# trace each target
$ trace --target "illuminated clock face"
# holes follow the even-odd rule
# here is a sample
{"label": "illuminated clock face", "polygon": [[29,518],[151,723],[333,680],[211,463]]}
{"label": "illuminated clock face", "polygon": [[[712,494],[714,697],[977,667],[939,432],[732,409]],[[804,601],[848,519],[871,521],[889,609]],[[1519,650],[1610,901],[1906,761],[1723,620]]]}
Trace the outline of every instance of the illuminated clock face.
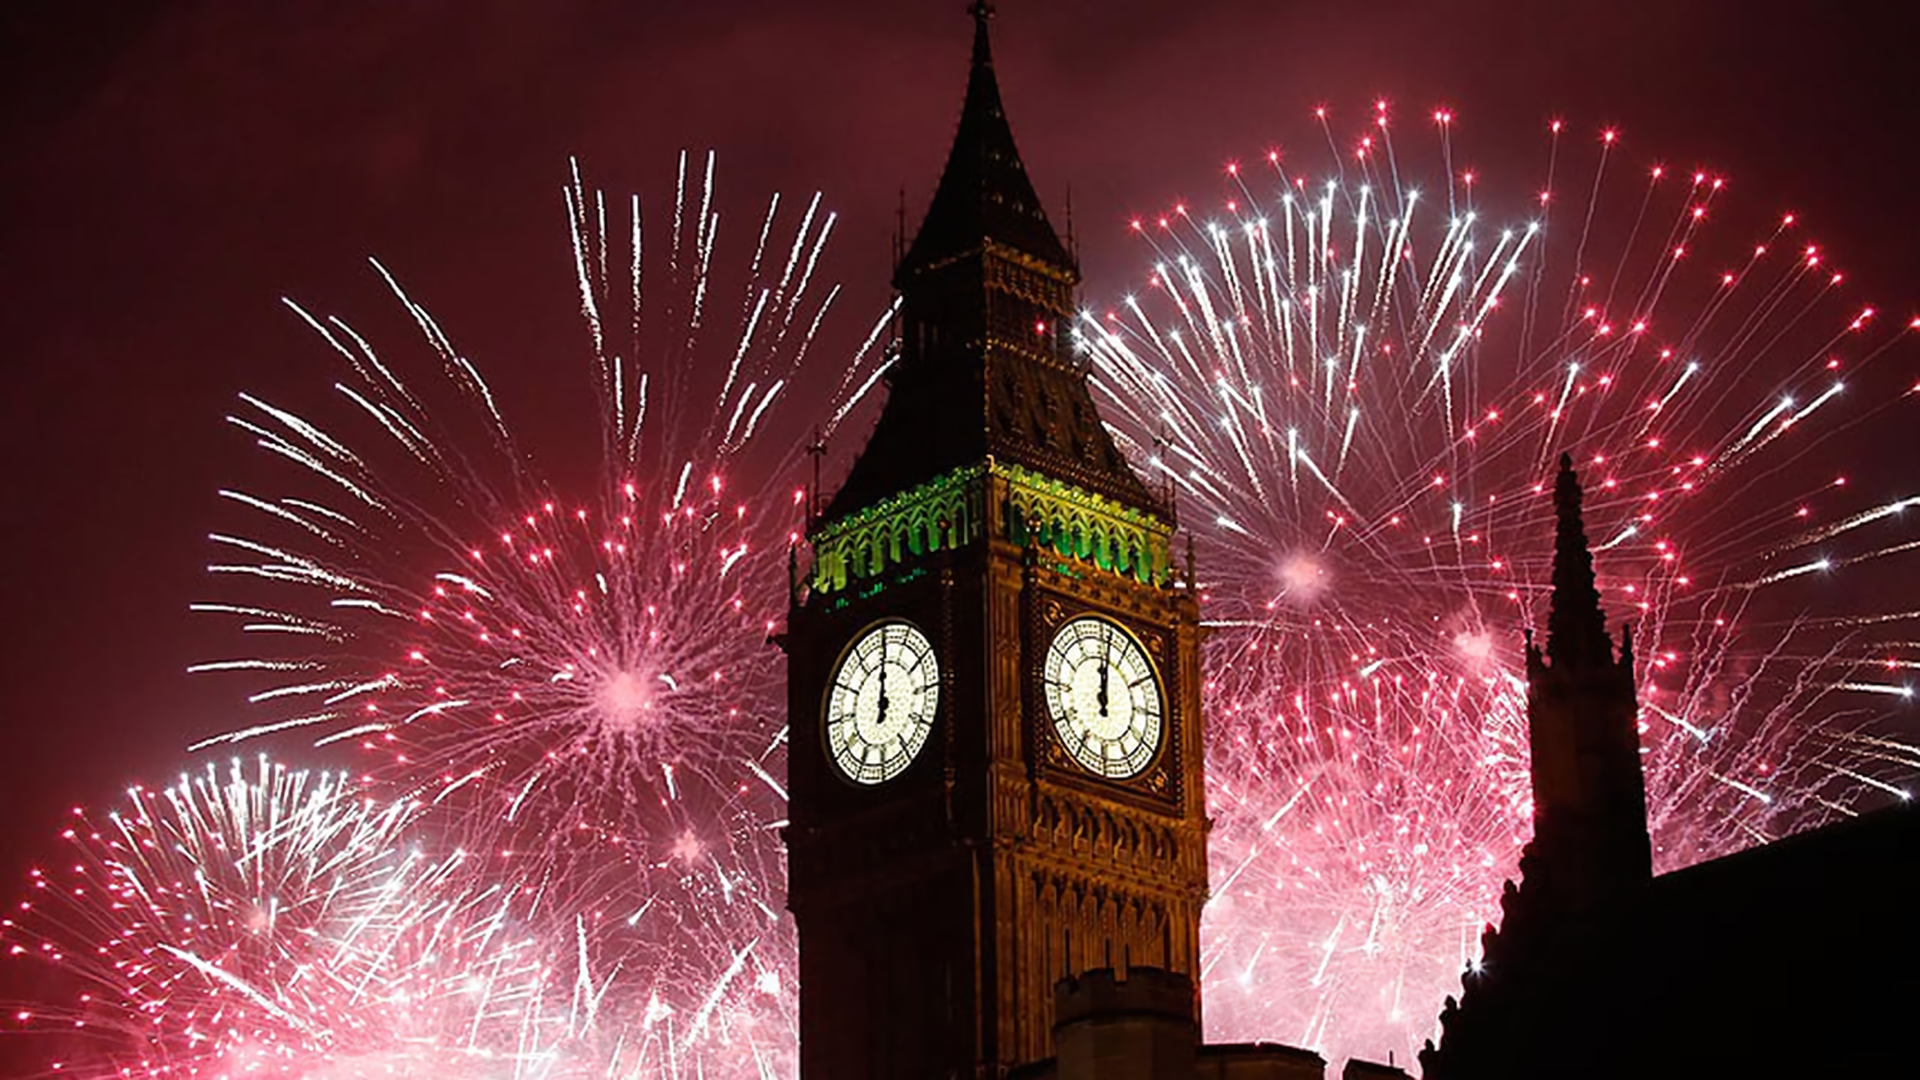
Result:
{"label": "illuminated clock face", "polygon": [[841,775],[856,783],[874,786],[896,777],[910,765],[924,747],[934,721],[939,692],[939,669],[932,645],[924,633],[910,623],[895,621],[872,626],[849,647],[837,668],[827,695],[825,727],[826,751]]}
{"label": "illuminated clock face", "polygon": [[1120,626],[1103,618],[1083,617],[1064,623],[1050,645],[1044,665],[1045,699],[1059,738],[1078,763],[1095,774],[1112,779],[1128,779],[1144,771],[1158,752],[1164,731],[1162,694],[1154,668],[1138,641]]}

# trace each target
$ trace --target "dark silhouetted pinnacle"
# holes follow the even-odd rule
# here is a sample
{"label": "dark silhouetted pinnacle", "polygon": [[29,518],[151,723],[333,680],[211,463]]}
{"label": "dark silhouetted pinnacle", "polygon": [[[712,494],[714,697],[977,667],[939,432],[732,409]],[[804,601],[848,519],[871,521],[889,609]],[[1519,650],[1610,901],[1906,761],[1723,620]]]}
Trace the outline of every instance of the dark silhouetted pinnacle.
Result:
{"label": "dark silhouetted pinnacle", "polygon": [[922,226],[896,273],[896,288],[923,269],[978,250],[989,241],[1072,273],[1073,262],[1050,223],[1026,173],[1005,114],[993,66],[988,27],[992,4],[976,3],[969,9],[976,21],[971,72],[963,110],[947,164]]}
{"label": "dark silhouetted pinnacle", "polygon": [[1563,453],[1555,483],[1556,540],[1552,581],[1553,589],[1548,627],[1547,656],[1555,667],[1612,668],[1613,656],[1607,633],[1581,513],[1582,493],[1570,456]]}

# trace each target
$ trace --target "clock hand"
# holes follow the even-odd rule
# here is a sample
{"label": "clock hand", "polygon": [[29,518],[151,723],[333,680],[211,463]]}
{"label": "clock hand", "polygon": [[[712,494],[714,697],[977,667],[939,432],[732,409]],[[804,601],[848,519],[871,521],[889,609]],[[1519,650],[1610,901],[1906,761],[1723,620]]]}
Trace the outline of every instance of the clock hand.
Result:
{"label": "clock hand", "polygon": [[1099,678],[1099,687],[1096,699],[1099,706],[1100,715],[1104,721],[1108,714],[1109,659],[1111,648],[1111,638],[1107,637],[1102,639],[1102,652],[1100,657]]}
{"label": "clock hand", "polygon": [[886,691],[886,651],[887,643],[885,630],[881,631],[881,664],[879,672],[879,722],[884,725],[889,702]]}

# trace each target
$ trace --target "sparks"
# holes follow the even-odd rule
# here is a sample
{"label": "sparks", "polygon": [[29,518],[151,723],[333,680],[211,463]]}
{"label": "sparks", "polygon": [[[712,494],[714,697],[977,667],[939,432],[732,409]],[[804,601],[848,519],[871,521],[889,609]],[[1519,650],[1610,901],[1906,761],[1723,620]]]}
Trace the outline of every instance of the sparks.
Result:
{"label": "sparks", "polygon": [[[1854,504],[1815,471],[1853,419],[1836,384],[1816,379],[1836,353],[1856,372],[1888,348],[1803,257],[1770,257],[1734,236],[1737,275],[1700,258],[1674,263],[1671,236],[1703,256],[1738,214],[1700,212],[1717,183],[1701,176],[1691,193],[1641,172],[1616,193],[1600,166],[1616,137],[1604,130],[1584,161],[1592,174],[1548,201],[1522,176],[1501,187],[1486,173],[1415,201],[1395,177],[1450,174],[1374,127],[1375,153],[1272,162],[1269,190],[1320,193],[1247,207],[1266,227],[1137,235],[1162,287],[1083,327],[1104,410],[1147,475],[1192,509],[1207,594],[1209,777],[1214,887],[1203,925],[1207,1034],[1213,1040],[1275,1039],[1341,1056],[1412,1056],[1469,963],[1532,826],[1520,633],[1543,619],[1554,531],[1544,484],[1560,451],[1572,451],[1588,482],[1587,525],[1609,610],[1635,622],[1652,828],[1660,867],[1672,870],[1873,803],[1885,790],[1857,779],[1920,760],[1910,744],[1864,737],[1909,700],[1872,671],[1911,648],[1846,619],[1845,596],[1794,592],[1785,610],[1817,613],[1751,626],[1742,618],[1788,587],[1815,588],[1866,561],[1889,565],[1919,549],[1908,501]],[[1778,513],[1760,492],[1826,507],[1825,525]],[[1560,141],[1562,171],[1585,151]],[[1701,361],[1673,364],[1673,342]]]}
{"label": "sparks", "polygon": [[572,172],[563,194],[598,413],[577,428],[597,469],[572,481],[538,471],[508,417],[508,399],[385,267],[379,270],[426,345],[382,354],[341,320],[297,312],[345,362],[336,400],[299,411],[246,396],[233,422],[291,467],[281,491],[232,498],[246,528],[232,530],[215,581],[235,597],[198,606],[209,617],[286,629],[248,639],[285,652],[210,662],[203,670],[260,678],[248,691],[255,722],[205,739],[214,746],[297,729],[368,755],[370,776],[427,804],[433,818],[472,848],[497,852],[501,876],[538,878],[542,903],[529,930],[549,949],[587,927],[583,955],[612,979],[608,999],[648,1001],[658,1029],[633,1045],[648,1061],[618,1075],[756,1077],[793,1071],[795,942],[782,910],[784,863],[775,825],[786,817],[783,669],[769,636],[787,609],[789,541],[805,527],[806,489],[788,500],[806,450],[794,407],[842,421],[879,379],[885,311],[836,349],[834,379],[797,379],[833,314],[838,290],[815,284],[834,219],[821,200],[766,203],[740,282],[716,272],[715,164],[682,157],[669,222],[645,220],[637,200],[610,200]]}

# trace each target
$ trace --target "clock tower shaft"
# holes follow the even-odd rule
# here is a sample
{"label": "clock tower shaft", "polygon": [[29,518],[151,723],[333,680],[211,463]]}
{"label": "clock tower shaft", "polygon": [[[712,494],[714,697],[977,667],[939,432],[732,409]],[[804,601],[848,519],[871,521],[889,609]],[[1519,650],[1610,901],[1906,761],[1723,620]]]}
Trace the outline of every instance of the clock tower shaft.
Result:
{"label": "clock tower shaft", "polygon": [[[865,448],[808,537],[810,565],[797,575],[787,631],[791,740],[790,905],[799,928],[802,1080],[992,1077],[1051,1054],[1055,984],[1094,968],[1152,966],[1198,978],[1198,920],[1207,885],[1197,596],[1174,568],[1172,508],[1135,475],[1100,422],[1071,334],[1078,269],[1048,222],[1015,148],[994,76],[985,5],[976,4],[972,73],[952,152],[924,223],[894,275],[902,299],[899,356],[888,376],[888,399]],[[940,677],[933,728],[912,761],[880,783],[849,776],[826,752],[829,689],[853,642],[890,622],[907,622],[930,641]],[[1090,616],[1134,642],[1164,720],[1149,755],[1128,748],[1125,765],[1097,771],[1075,760],[1050,712],[1042,667],[1056,633]]]}

